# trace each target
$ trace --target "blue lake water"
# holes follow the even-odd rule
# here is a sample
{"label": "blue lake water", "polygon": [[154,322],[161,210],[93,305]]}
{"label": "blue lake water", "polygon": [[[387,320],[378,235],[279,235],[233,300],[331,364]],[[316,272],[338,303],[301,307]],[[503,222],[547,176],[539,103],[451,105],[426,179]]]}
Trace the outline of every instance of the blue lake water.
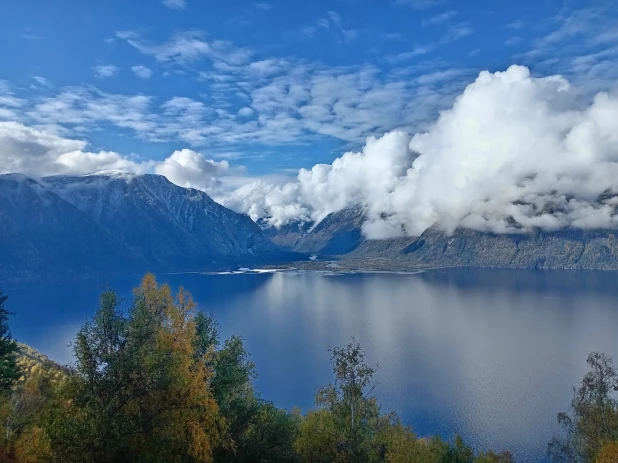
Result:
{"label": "blue lake water", "polygon": [[[544,461],[547,442],[557,430],[556,413],[567,409],[573,389],[586,370],[585,358],[590,351],[606,352],[618,360],[618,274],[609,272],[558,272],[458,269],[409,274],[327,274],[316,272],[286,272],[269,274],[205,275],[194,274],[158,276],[159,281],[187,288],[203,310],[217,316],[222,335],[239,334],[244,337],[259,375],[256,385],[264,397],[287,409],[297,405],[306,410],[312,406],[314,389],[332,379],[327,348],[348,342],[353,335],[364,346],[369,363],[378,364],[375,393],[385,409],[395,411],[420,434],[439,434],[450,440],[458,432],[475,448],[510,449],[520,461]],[[107,284],[112,284],[126,299],[138,281],[118,281],[74,286],[7,290],[9,308],[16,313],[12,321],[13,335],[61,362],[70,360],[69,343],[81,323],[95,311],[99,292]]]}

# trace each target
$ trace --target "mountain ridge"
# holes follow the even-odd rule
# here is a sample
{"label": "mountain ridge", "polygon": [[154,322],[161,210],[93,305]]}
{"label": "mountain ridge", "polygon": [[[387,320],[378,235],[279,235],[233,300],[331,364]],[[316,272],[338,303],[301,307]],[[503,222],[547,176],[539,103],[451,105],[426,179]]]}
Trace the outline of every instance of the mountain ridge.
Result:
{"label": "mountain ridge", "polygon": [[349,208],[328,215],[322,222],[296,237],[292,246],[286,238],[292,225],[279,231],[271,230],[267,233],[275,243],[290,250],[298,250],[324,257],[333,256],[345,266],[386,270],[401,270],[440,267],[485,267],[508,268],[618,270],[618,229],[578,229],[568,228],[550,232],[539,230],[518,233],[500,234],[458,228],[452,233],[447,233],[436,228],[430,228],[417,237],[404,237],[380,240],[370,240],[362,236],[361,230],[364,217],[360,208]]}
{"label": "mountain ridge", "polygon": [[146,271],[196,271],[231,268],[235,266],[270,263],[298,258],[296,254],[282,250],[270,241],[249,217],[229,210],[215,202],[205,192],[180,187],[157,175],[118,175],[105,173],[82,176],[54,176],[35,180],[21,174],[7,174],[0,177],[0,284],[48,283],[94,278],[104,275],[136,274]]}

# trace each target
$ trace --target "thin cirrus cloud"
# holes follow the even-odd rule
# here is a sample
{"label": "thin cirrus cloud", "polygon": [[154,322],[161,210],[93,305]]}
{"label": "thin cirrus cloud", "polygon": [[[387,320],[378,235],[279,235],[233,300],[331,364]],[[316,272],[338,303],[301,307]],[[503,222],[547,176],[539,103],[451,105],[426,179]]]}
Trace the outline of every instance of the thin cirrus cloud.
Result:
{"label": "thin cirrus cloud", "polygon": [[429,18],[430,19],[423,20],[422,26],[426,27],[432,25],[441,25],[447,23],[457,15],[457,12],[453,10],[447,10],[447,11]]}
{"label": "thin cirrus cloud", "polygon": [[117,74],[120,68],[114,65],[98,65],[93,68],[93,71],[96,77],[100,79],[110,78]]}
{"label": "thin cirrus cloud", "polygon": [[242,64],[248,61],[252,54],[249,50],[235,47],[228,41],[209,38],[203,31],[192,30],[176,33],[166,42],[156,45],[144,40],[136,31],[120,31],[116,33],[117,37],[125,41],[143,54],[152,56],[159,62],[174,62],[180,64],[187,64],[207,57],[213,61],[236,65]]}
{"label": "thin cirrus cloud", "polygon": [[176,10],[183,10],[187,8],[187,4],[186,0],[162,0],[162,4],[168,8]]}
{"label": "thin cirrus cloud", "polygon": [[444,3],[446,0],[393,0],[393,4],[400,6],[408,6],[414,9],[422,10],[430,8]]}
{"label": "thin cirrus cloud", "polygon": [[513,55],[513,59],[523,64],[534,65],[538,72],[563,74],[590,93],[605,89],[615,89],[618,78],[618,22],[618,5],[614,2],[608,2],[585,8],[564,10],[551,20],[555,26],[547,33],[531,41],[530,48],[526,51]]}

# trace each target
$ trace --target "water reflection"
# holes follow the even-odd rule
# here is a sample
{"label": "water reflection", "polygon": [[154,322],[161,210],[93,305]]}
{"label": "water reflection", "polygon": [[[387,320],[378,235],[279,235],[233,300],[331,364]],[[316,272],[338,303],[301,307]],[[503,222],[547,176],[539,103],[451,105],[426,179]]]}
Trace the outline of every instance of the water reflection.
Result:
{"label": "water reflection", "polygon": [[[555,414],[567,407],[571,397],[571,387],[579,381],[585,369],[585,355],[594,350],[606,352],[618,359],[615,331],[618,325],[616,273],[471,270],[431,271],[414,275],[379,274],[327,275],[300,272],[256,275],[180,275],[159,277],[174,286],[184,285],[204,310],[217,316],[223,336],[236,332],[244,337],[259,371],[258,386],[265,397],[284,407],[310,407],[315,388],[331,379],[327,347],[347,342],[353,335],[365,346],[370,362],[379,364],[377,392],[385,408],[395,410],[421,434],[439,433],[450,439],[457,431],[478,448],[512,448],[520,461],[537,461],[544,456],[545,446],[555,429]],[[33,339],[30,323],[34,315],[42,312],[33,331],[45,334],[43,320],[54,328],[71,325],[93,312],[98,288],[82,288],[75,300],[51,294],[10,294],[13,309],[19,313],[15,331],[23,340],[43,349],[50,340]],[[128,297],[131,283],[121,287]]]}

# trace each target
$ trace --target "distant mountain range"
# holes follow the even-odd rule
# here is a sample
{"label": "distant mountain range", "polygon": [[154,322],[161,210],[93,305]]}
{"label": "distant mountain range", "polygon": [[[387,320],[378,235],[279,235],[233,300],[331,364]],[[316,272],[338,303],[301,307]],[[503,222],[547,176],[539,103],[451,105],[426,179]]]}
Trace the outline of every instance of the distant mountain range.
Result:
{"label": "distant mountain range", "polygon": [[234,212],[216,203],[205,192],[176,186],[162,176],[110,173],[84,176],[56,176],[35,180],[19,174],[0,175],[0,284],[49,283],[114,275],[125,275],[150,271],[180,272],[230,268],[235,266],[274,263],[299,257],[283,250],[272,243],[249,217]]}
{"label": "distant mountain range", "polygon": [[332,255],[339,257],[342,266],[391,270],[399,270],[438,267],[482,267],[560,269],[593,269],[618,270],[618,230],[596,230],[566,229],[554,232],[545,232],[538,230],[528,233],[500,234],[487,233],[466,229],[458,229],[451,235],[437,229],[428,229],[421,236],[381,240],[368,240],[362,236],[361,229],[364,219],[363,209],[357,207],[345,209],[331,214],[312,229],[312,224],[293,223],[279,229],[270,229],[266,233],[275,243],[286,249],[323,256]]}
{"label": "distant mountain range", "polygon": [[329,215],[318,224],[292,223],[278,229],[258,225],[247,216],[232,211],[213,201],[206,193],[173,185],[164,176],[104,173],[84,176],[56,176],[35,180],[19,174],[0,175],[0,286],[52,283],[140,274],[147,271],[166,272],[225,270],[240,266],[273,265],[295,260],[299,266],[319,268],[322,261],[311,262],[306,258],[310,255],[337,259],[342,267],[388,270],[399,270],[435,267],[494,267],[584,269],[618,269],[618,233],[613,230],[585,230],[567,229],[551,233],[540,231],[515,234],[496,234],[460,229],[449,235],[437,229],[428,229],[421,236],[382,240],[367,240],[361,232],[365,217],[362,207],[349,208]]}

